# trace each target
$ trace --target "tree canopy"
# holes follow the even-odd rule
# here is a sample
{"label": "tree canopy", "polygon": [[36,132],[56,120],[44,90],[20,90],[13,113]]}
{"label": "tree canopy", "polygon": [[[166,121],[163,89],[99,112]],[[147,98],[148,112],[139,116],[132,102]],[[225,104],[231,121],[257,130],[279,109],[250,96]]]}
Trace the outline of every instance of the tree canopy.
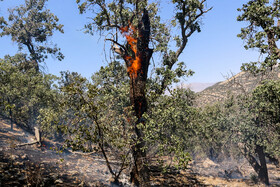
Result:
{"label": "tree canopy", "polygon": [[263,71],[267,68],[270,68],[277,64],[280,57],[280,51],[277,45],[279,39],[280,33],[279,21],[280,15],[280,0],[251,0],[244,4],[242,8],[238,9],[242,14],[238,16],[237,20],[240,21],[248,22],[248,26],[241,29],[241,32],[238,36],[246,42],[245,49],[258,49],[264,60],[260,60],[260,62],[244,63],[241,70],[249,70],[255,72]]}
{"label": "tree canopy", "polygon": [[9,10],[9,15],[8,19],[0,18],[0,36],[11,36],[12,40],[18,44],[19,51],[23,49],[23,48],[27,49],[30,55],[30,59],[37,71],[39,70],[39,63],[44,62],[48,54],[54,55],[58,60],[62,60],[64,57],[60,50],[56,45],[50,47],[48,40],[53,34],[55,30],[63,33],[63,25],[58,23],[59,19],[49,10],[45,8],[45,4],[48,0],[25,0],[25,4]]}

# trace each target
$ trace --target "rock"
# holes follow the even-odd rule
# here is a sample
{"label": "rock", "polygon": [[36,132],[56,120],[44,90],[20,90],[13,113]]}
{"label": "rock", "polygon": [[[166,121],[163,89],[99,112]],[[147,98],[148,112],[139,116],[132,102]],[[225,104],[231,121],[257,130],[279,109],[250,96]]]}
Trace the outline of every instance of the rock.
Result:
{"label": "rock", "polygon": [[228,178],[232,178],[236,179],[244,177],[243,176],[238,167],[235,167],[224,171],[225,173],[225,177]]}
{"label": "rock", "polygon": [[53,178],[55,181],[58,177],[58,174],[54,173],[52,173],[50,174],[51,178]]}
{"label": "rock", "polygon": [[14,165],[17,166],[21,164],[20,162],[14,162]]}
{"label": "rock", "polygon": [[85,185],[86,184],[82,181],[78,186],[79,187],[84,187]]}
{"label": "rock", "polygon": [[25,154],[24,153],[21,157],[22,160],[28,160],[28,156]]}
{"label": "rock", "polygon": [[111,178],[109,179],[110,185],[110,187],[118,187],[123,185],[118,181],[113,178]]}
{"label": "rock", "polygon": [[50,179],[52,178],[44,177],[43,180],[42,180],[44,185],[42,186],[51,186],[52,183],[53,185],[54,180]]}
{"label": "rock", "polygon": [[15,160],[19,158],[19,156],[17,155],[12,155],[9,157],[13,160]]}
{"label": "rock", "polygon": [[25,181],[26,180],[26,176],[24,175],[20,177],[17,179],[20,181]]}
{"label": "rock", "polygon": [[208,158],[203,162],[202,166],[203,164],[203,167],[207,168],[210,167],[218,167],[219,165],[215,163],[211,160]]}
{"label": "rock", "polygon": [[77,171],[69,171],[69,172],[71,176],[75,176],[79,175],[79,172]]}
{"label": "rock", "polygon": [[57,179],[57,181],[56,179],[54,183],[57,184],[63,184],[63,181],[61,179]]}

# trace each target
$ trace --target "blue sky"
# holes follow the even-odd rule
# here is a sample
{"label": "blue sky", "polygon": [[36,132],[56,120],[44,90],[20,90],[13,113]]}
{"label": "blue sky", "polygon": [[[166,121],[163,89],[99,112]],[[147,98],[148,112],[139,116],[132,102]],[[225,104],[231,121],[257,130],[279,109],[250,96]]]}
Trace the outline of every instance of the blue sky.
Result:
{"label": "blue sky", "polygon": [[[226,75],[233,73],[238,73],[242,63],[258,60],[258,52],[252,50],[246,51],[243,46],[243,41],[236,36],[240,31],[241,27],[245,27],[246,23],[241,23],[236,21],[236,17],[240,14],[236,9],[241,7],[247,1],[243,0],[207,0],[207,7],[213,7],[213,9],[203,17],[202,24],[202,32],[194,34],[191,38],[179,60],[185,62],[189,68],[196,72],[192,77],[186,79],[185,83],[200,82],[216,82],[225,80]],[[80,15],[75,0],[49,0],[47,6],[60,20],[59,22],[64,25],[64,34],[56,33],[51,39],[52,42],[57,44],[61,49],[66,58],[61,62],[50,57],[46,62],[46,66],[45,72],[59,75],[59,72],[67,70],[79,72],[84,76],[88,78],[102,66],[107,65],[106,56],[104,50],[104,39],[97,34],[94,36],[82,33],[83,25],[89,21],[87,18],[91,14],[84,15]],[[10,37],[2,37],[0,40],[0,58],[7,54],[14,55],[17,51],[17,45],[11,41]],[[7,16],[7,7],[13,7],[18,3],[24,0],[5,0],[0,3],[0,16]],[[167,18],[170,8],[168,4],[164,4],[166,1],[161,1],[163,8],[161,12]]]}

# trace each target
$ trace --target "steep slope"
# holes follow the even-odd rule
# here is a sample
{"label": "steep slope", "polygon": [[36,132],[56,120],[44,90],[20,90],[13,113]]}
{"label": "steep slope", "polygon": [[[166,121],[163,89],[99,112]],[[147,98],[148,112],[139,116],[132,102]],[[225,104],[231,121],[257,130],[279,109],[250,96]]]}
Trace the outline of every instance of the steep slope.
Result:
{"label": "steep slope", "polygon": [[241,72],[222,82],[219,82],[209,87],[198,93],[197,100],[196,99],[197,106],[203,106],[207,104],[211,104],[217,102],[222,101],[226,98],[228,94],[238,95],[244,93],[248,93],[252,91],[258,85],[262,82],[262,81],[272,79],[270,80],[275,80],[280,79],[280,67],[276,67],[271,70],[268,70],[263,74],[254,75],[248,72]]}

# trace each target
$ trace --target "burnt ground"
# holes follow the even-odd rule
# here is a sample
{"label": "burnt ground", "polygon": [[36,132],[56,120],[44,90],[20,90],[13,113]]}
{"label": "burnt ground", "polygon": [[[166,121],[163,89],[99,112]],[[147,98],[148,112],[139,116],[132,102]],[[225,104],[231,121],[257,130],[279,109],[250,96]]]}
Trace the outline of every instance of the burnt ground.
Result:
{"label": "burnt ground", "polygon": [[[45,139],[40,148],[36,145],[16,146],[20,144],[34,142],[35,140],[33,135],[15,126],[14,131],[10,131],[9,125],[0,119],[0,187],[3,186],[115,186],[110,181],[111,176],[102,157],[99,153],[88,154],[74,153],[67,151],[59,151],[62,145],[58,143]],[[152,171],[151,182],[151,186],[236,186],[240,187],[247,186],[263,186],[254,182],[250,179],[253,171],[244,163],[241,168],[229,163],[227,167],[207,159],[191,163],[189,169],[185,171],[169,171],[163,174],[155,169]],[[269,164],[270,180],[273,186],[280,186],[280,169]],[[123,186],[130,186],[128,175],[124,172],[121,179]],[[115,167],[119,164],[115,161]]]}

